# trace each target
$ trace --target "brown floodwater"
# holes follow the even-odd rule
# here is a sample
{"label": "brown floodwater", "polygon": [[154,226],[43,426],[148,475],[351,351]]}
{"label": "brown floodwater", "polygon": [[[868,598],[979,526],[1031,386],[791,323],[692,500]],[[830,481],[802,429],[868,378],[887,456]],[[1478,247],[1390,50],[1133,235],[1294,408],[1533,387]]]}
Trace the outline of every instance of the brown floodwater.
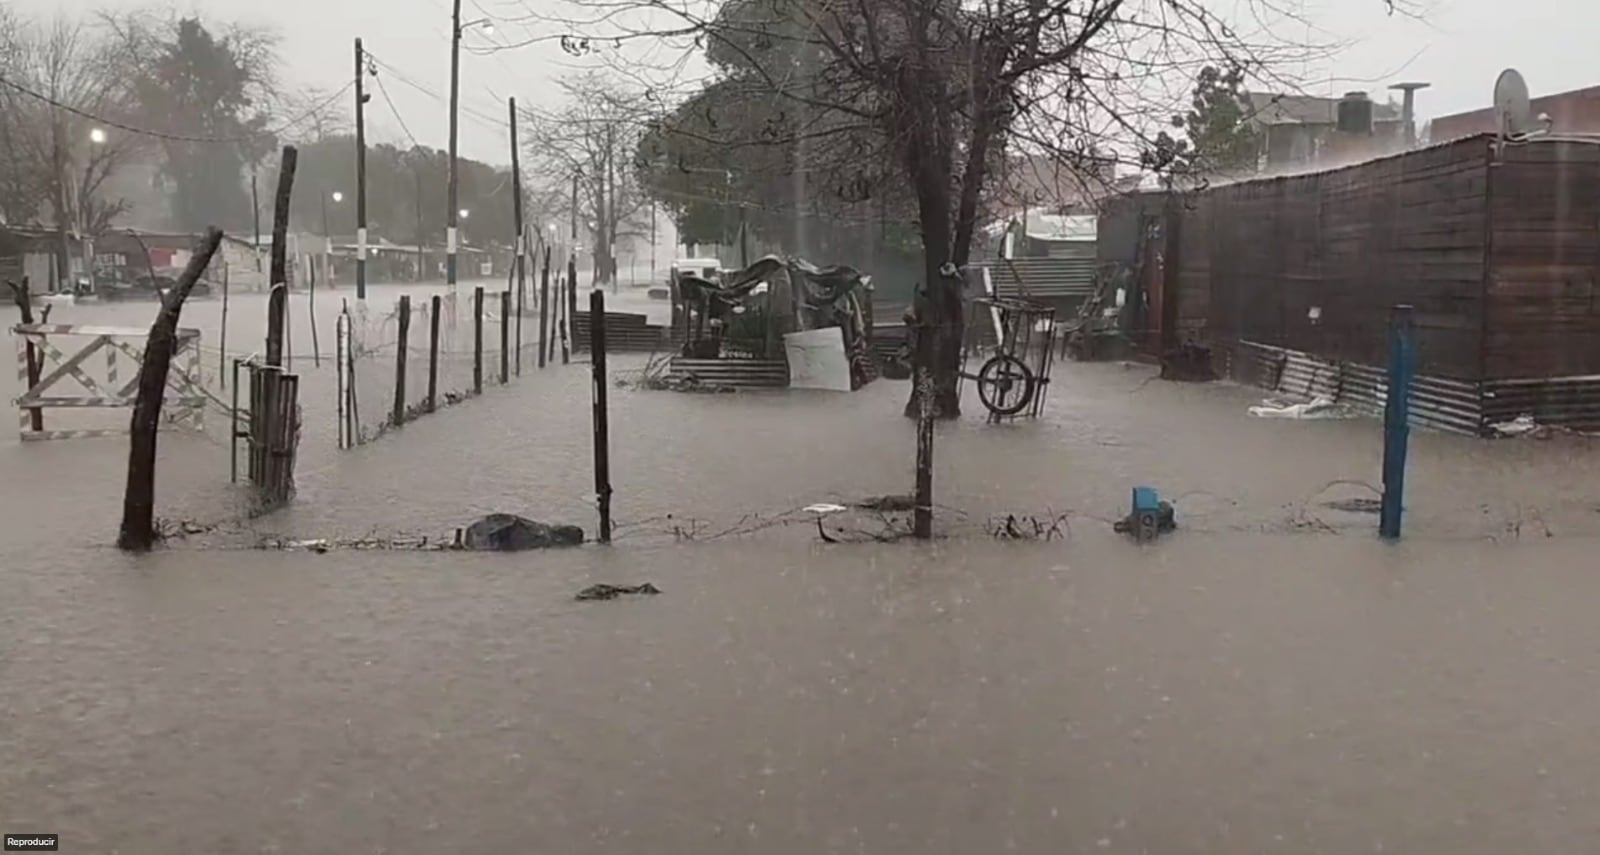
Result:
{"label": "brown floodwater", "polygon": [[[587,365],[547,368],[348,453],[334,450],[330,367],[309,371],[298,500],[287,511],[134,558],[112,551],[126,447],[119,439],[0,445],[0,831],[61,833],[63,852],[780,852],[1587,853],[1600,838],[1600,629],[1591,604],[1600,600],[1600,460],[1586,438],[1494,442],[1415,433],[1405,541],[1378,543],[1374,516],[1331,509],[1330,500],[1371,497],[1382,442],[1373,420],[1262,421],[1245,416],[1252,390],[1150,382],[1148,369],[1109,364],[1061,366],[1046,419],[991,427],[974,412],[937,433],[938,543],[823,543],[797,506],[908,489],[914,430],[898,415],[906,385],[883,381],[855,394],[692,395],[612,389],[617,543],[555,553],[499,556],[391,551],[276,552],[245,549],[257,537],[443,536],[484,511],[506,511],[593,528]],[[164,435],[159,514],[225,522],[240,503],[227,482],[227,448],[215,431]],[[1179,532],[1140,548],[1109,531],[1135,483],[1154,486],[1178,505]],[[1003,543],[985,533],[993,516],[1052,520],[1062,539]],[[571,600],[586,584],[650,582],[663,594],[596,604]],[[831,537],[861,541],[887,523],[859,513],[830,520]],[[100,322],[147,323],[146,312],[125,306],[63,309]],[[231,317],[252,317],[254,297],[240,299]],[[188,317],[206,327],[214,303]]]}

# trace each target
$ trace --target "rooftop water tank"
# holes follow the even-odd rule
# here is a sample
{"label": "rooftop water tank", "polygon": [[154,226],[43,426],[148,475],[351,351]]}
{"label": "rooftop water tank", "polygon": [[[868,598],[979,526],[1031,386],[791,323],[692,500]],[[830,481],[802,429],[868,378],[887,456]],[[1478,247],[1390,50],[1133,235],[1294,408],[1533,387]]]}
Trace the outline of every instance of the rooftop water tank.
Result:
{"label": "rooftop water tank", "polygon": [[1373,120],[1374,112],[1373,103],[1364,91],[1347,92],[1337,105],[1336,128],[1343,133],[1366,136],[1373,135]]}

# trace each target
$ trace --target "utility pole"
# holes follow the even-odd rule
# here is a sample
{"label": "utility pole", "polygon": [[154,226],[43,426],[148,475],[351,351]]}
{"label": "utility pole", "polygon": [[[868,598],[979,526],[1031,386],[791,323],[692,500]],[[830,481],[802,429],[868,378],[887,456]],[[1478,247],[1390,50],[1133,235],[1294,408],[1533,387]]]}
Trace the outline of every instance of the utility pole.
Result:
{"label": "utility pole", "polygon": [[261,235],[260,212],[258,193],[258,180],[256,163],[252,163],[251,187],[254,222],[254,239],[253,248],[255,257],[256,273],[263,273],[262,267],[260,239]]}
{"label": "utility pole", "polygon": [[[321,271],[324,277],[328,278],[330,264],[331,244],[331,235],[327,205],[328,193],[324,190],[319,192],[321,199],[322,222],[324,242],[323,247]],[[315,288],[315,276],[311,281],[311,288]]]}
{"label": "utility pole", "polygon": [[357,241],[356,284],[358,300],[364,300],[366,295],[367,219],[367,210],[364,106],[367,100],[364,90],[365,62],[362,39],[356,37],[355,42],[355,86],[357,205]]}
{"label": "utility pole", "polygon": [[422,178],[420,166],[413,162],[416,185],[416,213],[417,267],[416,282],[424,281],[425,275],[425,259],[424,244],[425,240],[423,216]]}
{"label": "utility pole", "polygon": [[516,371],[520,377],[522,352],[521,345],[521,331],[522,315],[525,303],[525,270],[526,236],[524,228],[522,191],[517,134],[517,115],[515,97],[510,97],[508,101],[510,129],[515,237],[515,271],[517,284],[516,321],[517,334]]}
{"label": "utility pole", "polygon": [[570,257],[575,258],[578,245],[578,212],[579,180],[582,172],[575,172],[572,181],[570,218],[571,222],[570,229],[571,242]]}
{"label": "utility pole", "polygon": [[618,293],[618,266],[616,257],[615,236],[615,225],[618,219],[616,211],[616,177],[614,167],[615,127],[609,124],[607,128],[606,171],[607,193],[606,216],[601,225],[604,232],[604,242],[606,249],[606,274],[611,282],[613,295]]}
{"label": "utility pole", "polygon": [[749,265],[748,250],[746,209],[744,205],[740,203],[739,210],[739,236],[740,264],[741,268],[747,268]]}
{"label": "utility pole", "polygon": [[446,239],[446,274],[447,284],[453,294],[457,281],[458,178],[457,169],[460,40],[462,35],[461,16],[461,0],[453,0],[451,52],[451,71],[449,105],[447,230]]}

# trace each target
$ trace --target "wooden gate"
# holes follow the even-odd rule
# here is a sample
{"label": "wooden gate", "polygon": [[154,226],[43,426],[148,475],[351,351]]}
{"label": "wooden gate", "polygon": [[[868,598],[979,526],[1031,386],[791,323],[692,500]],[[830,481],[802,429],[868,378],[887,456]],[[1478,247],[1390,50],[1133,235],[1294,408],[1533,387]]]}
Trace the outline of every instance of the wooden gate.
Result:
{"label": "wooden gate", "polygon": [[237,452],[239,440],[245,441],[248,479],[258,492],[263,510],[275,509],[287,503],[294,494],[294,473],[301,422],[301,413],[298,403],[298,376],[286,373],[280,368],[258,364],[253,362],[235,362],[235,390],[238,395],[238,374],[241,369],[245,372],[248,411],[241,411],[235,400],[234,417],[232,477],[237,480]]}
{"label": "wooden gate", "polygon": [[[126,435],[128,428],[46,429],[46,410],[66,408],[133,408],[137,392],[144,345],[149,329],[84,325],[35,323],[12,326],[18,345],[17,364],[19,387],[26,391],[15,400],[19,410],[21,440],[41,440]],[[202,428],[207,396],[200,380],[200,330],[179,328],[174,360],[168,375],[168,397],[162,410],[166,423]]]}

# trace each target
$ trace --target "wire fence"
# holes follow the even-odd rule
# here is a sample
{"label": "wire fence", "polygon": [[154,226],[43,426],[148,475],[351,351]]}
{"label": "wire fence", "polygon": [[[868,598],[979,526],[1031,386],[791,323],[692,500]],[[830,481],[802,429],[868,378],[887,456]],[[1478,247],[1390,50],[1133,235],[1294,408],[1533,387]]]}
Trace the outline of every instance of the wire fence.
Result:
{"label": "wire fence", "polygon": [[336,355],[340,380],[339,402],[340,448],[347,448],[373,441],[399,426],[482,393],[484,389],[508,383],[537,357],[537,294],[530,291],[519,301],[517,292],[479,287],[416,297],[404,295],[384,309],[369,301],[342,310],[336,332]]}

